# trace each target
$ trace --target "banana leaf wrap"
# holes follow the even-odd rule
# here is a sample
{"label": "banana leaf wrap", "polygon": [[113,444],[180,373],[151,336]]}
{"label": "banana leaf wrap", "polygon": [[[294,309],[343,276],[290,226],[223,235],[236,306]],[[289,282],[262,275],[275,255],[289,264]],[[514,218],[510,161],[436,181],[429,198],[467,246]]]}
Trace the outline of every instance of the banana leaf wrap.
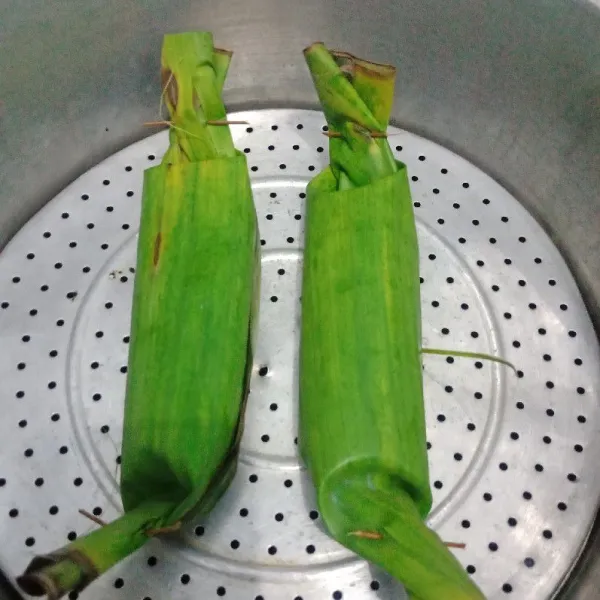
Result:
{"label": "banana leaf wrap", "polygon": [[395,160],[385,136],[393,100],[395,69],[353,57],[346,53],[330,52],[319,42],[304,51],[326,118],[330,140],[330,164],[308,184],[303,290],[300,374],[300,449],[315,484],[321,516],[332,537],[356,553],[380,566],[404,584],[412,600],[480,600],[484,597],[443,542],[424,522],[431,507],[422,380],[419,256],[415,221],[406,167]]}
{"label": "banana leaf wrap", "polygon": [[170,144],[161,164],[145,172],[134,291],[122,453],[121,490],[124,512],[120,518],[99,528],[56,551],[34,557],[17,583],[29,594],[57,599],[71,590],[81,591],[93,580],[145,544],[153,536],[177,531],[184,519],[208,513],[227,488],[235,472],[252,360],[253,332],[258,299],[260,270],[257,222],[245,157],[234,148],[220,94],[232,54],[214,48],[210,32],[165,35],[162,53],[163,98],[170,114]]}

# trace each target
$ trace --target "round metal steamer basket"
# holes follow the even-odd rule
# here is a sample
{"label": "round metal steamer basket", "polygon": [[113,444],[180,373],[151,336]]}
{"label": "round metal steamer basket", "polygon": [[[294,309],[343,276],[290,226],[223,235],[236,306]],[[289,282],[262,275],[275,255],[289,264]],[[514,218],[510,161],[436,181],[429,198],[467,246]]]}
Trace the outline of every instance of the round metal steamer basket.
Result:
{"label": "round metal steamer basket", "polygon": [[[598,344],[577,288],[560,254],[538,224],[510,194],[482,171],[442,146],[393,127],[388,136],[397,157],[408,165],[419,236],[424,347],[490,353],[510,360],[518,371],[487,361],[446,355],[423,357],[428,443],[434,504],[429,523],[447,541],[467,544],[455,554],[490,599],[545,600],[552,597],[576,561],[589,533],[600,495],[597,394],[600,378]],[[82,508],[108,521],[120,514],[118,480],[131,305],[143,170],[159,162],[168,142],[164,132],[127,147],[84,174],[39,212],[10,243],[0,257],[0,371],[2,375],[0,437],[1,568],[13,579],[35,553],[50,551],[97,526],[77,512]],[[306,110],[260,110],[230,115],[250,125],[233,127],[236,146],[246,153],[255,196],[262,246],[262,283],[259,334],[238,473],[230,489],[206,521],[189,521],[180,536],[152,542],[84,590],[81,599],[161,599],[228,598],[235,600],[356,600],[405,598],[401,586],[328,538],[320,519],[312,486],[297,454],[297,375],[306,183],[329,162],[322,114]]]}

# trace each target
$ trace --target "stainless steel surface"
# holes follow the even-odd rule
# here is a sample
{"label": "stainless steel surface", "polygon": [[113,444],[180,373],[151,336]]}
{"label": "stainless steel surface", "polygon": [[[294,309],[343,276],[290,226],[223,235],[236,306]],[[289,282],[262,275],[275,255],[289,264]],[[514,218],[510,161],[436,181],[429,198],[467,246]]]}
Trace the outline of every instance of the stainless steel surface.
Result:
{"label": "stainless steel surface", "polygon": [[[70,181],[116,149],[148,133],[140,123],[156,117],[158,98],[157,68],[161,34],[170,30],[213,28],[218,42],[236,50],[226,95],[230,106],[315,105],[316,98],[299,50],[315,39],[398,65],[399,71],[395,117],[404,127],[445,143],[498,179],[539,219],[571,265],[596,324],[600,311],[600,237],[598,197],[600,186],[600,7],[597,2],[552,0],[479,2],[464,0],[448,3],[431,0],[302,2],[189,0],[57,1],[51,3],[0,0],[0,247],[20,225]],[[600,581],[597,541],[593,543],[568,593],[577,600],[592,600]]]}
{"label": "stainless steel surface", "polygon": [[[589,318],[567,266],[539,225],[507,191],[471,164],[441,146],[405,131],[390,129],[397,156],[408,164],[418,226],[421,262],[424,347],[493,353],[510,359],[519,370],[518,377],[505,367],[470,359],[426,356],[424,374],[431,476],[435,505],[428,522],[445,540],[465,542],[468,548],[456,553],[491,600],[513,596],[523,600],[545,600],[553,596],[586,541],[600,496],[597,462],[600,451],[600,354]],[[43,209],[7,246],[0,260],[0,342],[7,351],[0,357],[3,453],[0,459],[0,500],[8,513],[0,523],[0,537],[14,542],[0,551],[0,567],[13,578],[36,551],[48,551],[96,527],[76,512],[82,507],[111,519],[119,514],[118,471],[132,288],[143,169],[159,160],[167,144],[164,132],[124,149],[82,176]],[[239,471],[228,493],[206,522],[188,522],[179,541],[154,542],[91,586],[81,597],[100,600],[118,593],[124,598],[211,598],[224,591],[233,600],[296,598],[327,600],[338,590],[346,600],[405,598],[399,586],[329,539],[314,512],[313,490],[297,455],[297,357],[305,186],[312,174],[328,164],[322,114],[305,110],[262,110],[233,115],[252,124],[235,130],[236,145],[248,154],[261,232],[263,275],[259,334]]]}

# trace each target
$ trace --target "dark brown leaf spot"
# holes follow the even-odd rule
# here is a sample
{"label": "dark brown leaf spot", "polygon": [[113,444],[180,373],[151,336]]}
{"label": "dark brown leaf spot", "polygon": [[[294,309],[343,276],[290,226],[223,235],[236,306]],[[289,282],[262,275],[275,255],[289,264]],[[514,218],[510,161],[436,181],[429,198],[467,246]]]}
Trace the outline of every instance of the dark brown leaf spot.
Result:
{"label": "dark brown leaf spot", "polygon": [[156,267],[158,263],[160,255],[160,253],[162,238],[161,232],[158,232],[157,236],[156,236],[154,244],[153,259],[153,263],[154,267]]}

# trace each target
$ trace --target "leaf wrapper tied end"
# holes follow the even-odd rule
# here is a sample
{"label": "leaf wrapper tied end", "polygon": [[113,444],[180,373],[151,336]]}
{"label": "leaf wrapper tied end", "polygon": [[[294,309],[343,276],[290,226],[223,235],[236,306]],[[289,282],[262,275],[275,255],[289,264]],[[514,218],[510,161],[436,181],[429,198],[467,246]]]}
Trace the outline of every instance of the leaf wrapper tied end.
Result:
{"label": "leaf wrapper tied end", "polygon": [[337,181],[338,189],[363,186],[396,171],[396,163],[386,138],[386,132],[392,107],[396,69],[392,66],[370,62],[343,52],[331,52],[321,43],[316,43],[305,49],[304,54],[329,127],[330,167]]}
{"label": "leaf wrapper tied end", "polygon": [[56,600],[71,590],[78,591],[86,587],[97,575],[95,568],[87,560],[85,556],[75,551],[65,550],[45,555],[41,555],[34,558],[23,575],[18,578],[17,582],[23,591],[29,595],[37,597],[47,595],[50,600]]}
{"label": "leaf wrapper tied end", "polygon": [[163,97],[170,116],[170,145],[163,159],[163,163],[172,164],[223,157],[234,157],[235,151],[229,126],[224,125],[218,126],[210,125],[217,123],[222,124],[227,123],[226,111],[222,98],[222,89],[232,56],[232,52],[214,48],[211,33],[200,34],[177,34],[165,36],[161,56],[161,77],[163,88]]}
{"label": "leaf wrapper tied end", "polygon": [[27,593],[33,596],[41,596],[48,595],[49,600],[56,600],[72,590],[81,591],[98,576],[145,544],[149,538],[146,532],[157,520],[157,516],[169,511],[169,505],[158,502],[151,502],[141,507],[53,552],[35,557],[21,576],[17,580],[18,585]]}
{"label": "leaf wrapper tied end", "polygon": [[[411,596],[424,600],[484,600],[484,596],[471,581],[461,565],[439,537],[425,525],[412,499],[392,477],[371,474],[365,478],[361,475],[351,478],[353,470],[346,468],[347,477],[326,483],[326,489],[333,490],[327,499],[320,493],[322,514],[333,536],[341,543],[361,556],[383,568],[394,577],[401,581]],[[348,524],[359,525],[360,529],[355,530]]]}

